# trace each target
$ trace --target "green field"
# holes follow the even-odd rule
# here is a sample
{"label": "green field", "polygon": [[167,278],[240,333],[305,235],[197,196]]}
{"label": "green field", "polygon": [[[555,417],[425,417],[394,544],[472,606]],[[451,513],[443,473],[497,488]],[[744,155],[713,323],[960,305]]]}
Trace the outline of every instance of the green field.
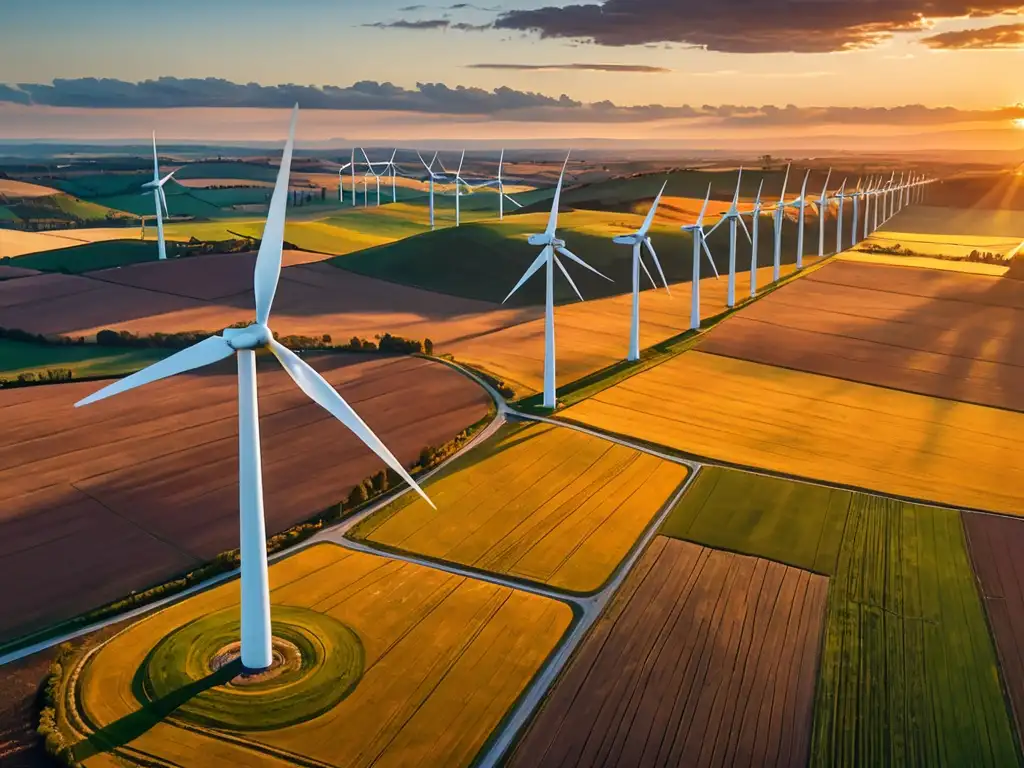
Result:
{"label": "green field", "polygon": [[[76,274],[142,262],[158,260],[157,246],[154,240],[133,240],[114,240],[83,244],[78,246],[34,253],[16,257],[8,263],[12,266],[55,272],[64,272]],[[168,255],[172,257],[176,251],[173,243],[167,242]]]}
{"label": "green field", "polygon": [[834,573],[849,508],[854,494],[848,491],[764,476],[726,468],[709,466],[703,469],[663,524],[660,534],[719,549],[755,555],[827,575]]}
{"label": "green field", "polygon": [[272,182],[276,180],[278,168],[270,165],[245,162],[210,161],[204,162],[189,163],[176,172],[176,177],[183,179],[240,179]]}
{"label": "green field", "polygon": [[9,214],[24,220],[54,220],[70,222],[93,222],[122,217],[126,215],[122,209],[83,200],[69,194],[60,193],[40,197],[24,198],[7,206]]}
{"label": "green field", "polygon": [[832,577],[815,713],[811,766],[877,766],[888,765],[1007,766],[1020,764],[1019,748],[1003,694],[995,653],[966,549],[959,512],[857,494],[851,508],[836,570]]}
{"label": "green field", "polygon": [[47,179],[48,184],[69,194],[82,198],[91,199],[99,197],[134,193],[139,196],[142,185],[152,180],[152,174],[144,172],[130,172],[126,173],[107,173],[87,174],[65,179]]}
{"label": "green field", "polygon": [[48,369],[60,368],[71,370],[74,378],[123,375],[137,370],[165,357],[174,350],[164,349],[129,349],[117,347],[106,347],[93,344],[81,345],[45,345],[0,338],[0,378],[14,379],[21,374],[44,372]]}
{"label": "green field", "polygon": [[20,217],[18,216],[11,210],[9,206],[0,206],[0,221],[15,222],[20,221]]}

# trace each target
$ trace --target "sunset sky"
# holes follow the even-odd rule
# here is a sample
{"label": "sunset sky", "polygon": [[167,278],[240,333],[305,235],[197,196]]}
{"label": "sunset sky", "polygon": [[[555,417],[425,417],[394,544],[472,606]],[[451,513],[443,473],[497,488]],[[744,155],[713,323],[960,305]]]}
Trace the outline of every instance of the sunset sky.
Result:
{"label": "sunset sky", "polygon": [[[715,0],[611,0],[589,3],[542,0],[496,0],[492,3],[420,3],[413,0],[185,0],[142,4],[125,0],[0,2],[0,138],[139,138],[157,125],[168,139],[269,139],[280,135],[278,110],[297,100],[304,108],[303,139],[531,138],[588,137],[747,144],[767,140],[785,144],[811,140],[856,148],[868,140],[886,148],[920,135],[923,146],[1024,147],[1024,45],[1024,6],[996,0]],[[277,87],[283,84],[334,88],[317,91]],[[109,78],[119,82],[97,82],[81,78]]]}

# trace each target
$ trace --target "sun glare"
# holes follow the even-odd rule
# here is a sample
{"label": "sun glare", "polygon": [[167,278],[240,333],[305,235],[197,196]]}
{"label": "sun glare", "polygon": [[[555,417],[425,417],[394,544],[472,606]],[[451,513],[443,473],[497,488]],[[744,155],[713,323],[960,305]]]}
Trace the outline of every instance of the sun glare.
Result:
{"label": "sun glare", "polygon": [[1024,118],[1018,118],[1020,119],[1015,119],[1013,122],[1014,126],[1019,129],[1024,129]]}

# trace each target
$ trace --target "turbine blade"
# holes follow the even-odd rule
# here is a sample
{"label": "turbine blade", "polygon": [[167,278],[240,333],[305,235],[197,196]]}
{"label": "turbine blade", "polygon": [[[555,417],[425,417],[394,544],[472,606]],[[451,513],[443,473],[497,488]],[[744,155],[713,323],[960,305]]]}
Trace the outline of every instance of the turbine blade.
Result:
{"label": "turbine blade", "polygon": [[457,179],[460,178],[461,172],[464,163],[465,151],[466,150],[462,150],[462,152],[456,176]]}
{"label": "turbine blade", "polygon": [[419,151],[417,150],[416,152],[418,157],[420,161],[426,169],[427,169],[429,173],[431,170],[430,165],[429,167]]}
{"label": "turbine blade", "polygon": [[749,243],[752,245],[752,239],[751,234],[744,221],[741,215],[736,217],[747,238]]}
{"label": "turbine blade", "polygon": [[169,218],[169,213],[165,194],[164,190],[161,185],[158,189],[159,194],[163,208],[165,217]]}
{"label": "turbine blade", "polygon": [[541,253],[525,272],[515,286],[505,298],[502,303],[504,304],[525,282],[543,266],[547,257],[547,251],[550,246],[546,246]]}
{"label": "turbine blade", "polygon": [[712,228],[703,235],[705,238],[710,236],[717,228],[727,221],[727,218],[721,217],[712,227]]}
{"label": "turbine blade", "polygon": [[581,302],[584,300],[576,285],[562,263],[557,257],[553,257],[555,265],[556,264],[571,286]]}
{"label": "turbine blade", "polygon": [[755,202],[755,205],[760,205],[764,182],[764,179],[762,178],[760,183]]}
{"label": "turbine blade", "polygon": [[662,196],[667,184],[667,179],[663,184],[660,190],[647,214],[642,226],[639,231],[638,234],[645,237],[652,223]]}
{"label": "turbine blade", "polygon": [[588,264],[579,257],[564,247],[558,247],[556,250],[561,254],[566,257],[601,277],[612,283],[612,280]]}
{"label": "turbine blade", "polygon": [[705,200],[701,209],[697,222],[698,226],[702,224],[705,213],[709,203],[711,188],[711,184],[709,183]]}
{"label": "turbine blade", "polygon": [[788,184],[788,179],[790,174],[791,162],[787,167],[781,194],[780,197],[780,205],[784,200],[786,191]]}
{"label": "turbine blade", "polygon": [[281,270],[283,242],[289,186],[289,177],[298,113],[298,104],[293,109],[288,139],[283,152],[279,171],[271,199],[269,210],[258,253],[254,273],[254,287],[257,321],[263,325],[267,322],[278,285]]}
{"label": "turbine blade", "polygon": [[500,183],[501,179],[503,163],[504,148],[501,151],[499,162],[497,179]]}
{"label": "turbine blade", "polygon": [[310,366],[293,352],[276,341],[271,341],[270,348],[290,376],[307,396],[339,420],[369,448],[416,491],[432,508],[436,509],[434,504],[385,445],[362,420],[340,394]]}
{"label": "turbine blade", "polygon": [[153,179],[155,182],[159,180],[159,173],[155,131],[154,130],[152,136],[153,150],[154,172]]}
{"label": "turbine blade", "polygon": [[741,165],[738,172],[737,185],[734,193],[734,197],[732,205],[734,209],[738,206],[739,197],[741,185],[742,174],[743,170]]}
{"label": "turbine blade", "polygon": [[236,352],[222,336],[212,336],[105,387],[75,403],[75,407],[87,405],[144,385],[181,373],[208,365],[228,357]]}
{"label": "turbine blade", "polygon": [[636,257],[640,266],[641,267],[651,283],[653,288],[657,289],[657,284],[654,280],[645,262],[644,261],[640,252],[638,252]]}
{"label": "turbine blade", "polygon": [[671,296],[671,292],[661,265],[650,238],[649,237],[644,239],[644,244],[649,252],[663,282],[664,287],[668,295]]}
{"label": "turbine blade", "polygon": [[524,206],[508,195],[507,194],[503,194],[504,198],[512,203],[519,208],[523,207]]}
{"label": "turbine blade", "polygon": [[565,172],[571,149],[563,164],[557,185],[547,226],[545,232],[549,237],[553,237],[555,233],[557,225],[557,220],[560,196]]}
{"label": "turbine blade", "polygon": [[716,279],[719,279],[720,276],[705,239],[703,235],[701,235],[701,245],[704,252],[706,256],[710,263],[715,275]]}

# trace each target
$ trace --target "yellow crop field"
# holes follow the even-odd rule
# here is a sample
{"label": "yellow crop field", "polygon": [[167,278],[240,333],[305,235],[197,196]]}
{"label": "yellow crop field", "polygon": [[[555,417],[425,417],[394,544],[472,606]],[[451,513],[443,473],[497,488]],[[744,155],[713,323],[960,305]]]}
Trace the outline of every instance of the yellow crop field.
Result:
{"label": "yellow crop field", "polygon": [[1001,277],[1009,270],[1009,265],[994,264],[979,262],[960,261],[924,256],[905,256],[862,252],[854,250],[845,252],[837,256],[838,260],[864,263],[923,268],[962,273]]}
{"label": "yellow crop field", "polygon": [[687,475],[687,468],[574,430],[546,425],[507,427],[486,446],[454,463],[427,484],[427,491],[437,506],[437,512],[411,493],[364,521],[351,535],[377,544],[577,592],[593,592],[603,585]]}
{"label": "yellow crop field", "polygon": [[28,232],[16,230],[0,229],[0,258],[12,257],[72,247],[94,242],[128,239],[140,239],[140,227],[126,227],[124,228],[91,228],[55,230],[50,232]]}
{"label": "yellow crop field", "polygon": [[[618,296],[556,307],[555,314],[557,365],[557,386],[563,386],[624,359],[627,355],[632,293]],[[487,371],[513,384],[521,395],[543,389],[544,319],[540,319],[446,345],[444,351],[452,353],[457,360]],[[671,295],[650,289],[641,292],[640,344],[645,348],[686,331],[690,323],[691,283],[671,284]],[[706,278],[701,280],[701,315],[705,318],[717,315],[726,310],[727,279],[723,274],[722,279]],[[749,296],[749,269],[737,272],[737,299]],[[762,289],[771,285],[772,267],[763,267],[758,270],[758,284]],[[796,270],[792,265],[784,265],[781,270],[783,278]],[[819,260],[810,256],[804,263],[809,266]]]}
{"label": "yellow crop field", "polygon": [[[110,765],[111,756],[142,764],[198,765],[196,755],[203,755],[205,765],[272,766],[303,764],[355,767],[418,765],[468,766],[487,739],[572,623],[572,610],[565,603],[379,556],[354,552],[332,544],[321,543],[270,567],[275,634],[282,615],[310,615],[354,633],[361,656],[361,676],[337,704],[300,722],[268,729],[260,722],[270,711],[261,705],[262,689],[234,689],[239,705],[231,715],[250,719],[235,728],[187,723],[187,711],[201,705],[203,697],[225,696],[232,686],[197,683],[199,690],[171,711],[161,701],[140,703],[132,684],[160,642],[221,611],[233,617],[240,599],[237,580],[151,615],[113,638],[85,663],[77,689],[77,710],[98,734],[76,747],[76,757],[89,767]],[[302,707],[310,707],[293,681],[279,687]],[[326,659],[338,649],[326,647]],[[164,670],[143,672],[153,677]]]}
{"label": "yellow crop field", "polygon": [[0,195],[12,198],[32,198],[48,196],[58,194],[59,190],[52,188],[28,182],[19,181],[12,179],[0,179]]}
{"label": "yellow crop field", "polygon": [[1020,436],[1024,434],[1024,414],[918,395],[697,352],[690,351],[629,379],[565,411],[563,417],[611,432],[624,434],[710,458],[939,503],[1024,515],[1024,456],[1020,449]]}

